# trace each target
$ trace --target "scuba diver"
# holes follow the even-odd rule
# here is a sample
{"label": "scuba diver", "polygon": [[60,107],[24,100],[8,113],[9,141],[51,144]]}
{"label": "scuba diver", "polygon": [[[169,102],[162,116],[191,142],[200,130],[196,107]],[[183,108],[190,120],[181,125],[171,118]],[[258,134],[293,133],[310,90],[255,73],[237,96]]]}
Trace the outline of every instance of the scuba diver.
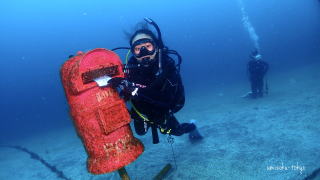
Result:
{"label": "scuba diver", "polygon": [[251,91],[248,95],[248,97],[253,98],[263,97],[263,93],[268,93],[268,87],[266,83],[266,91],[263,91],[264,84],[263,81],[264,77],[266,74],[269,68],[269,67],[268,63],[262,60],[262,57],[257,50],[256,50],[252,52],[250,58],[252,59],[248,62],[247,67],[247,71],[249,74],[249,78],[251,86]]}
{"label": "scuba diver", "polygon": [[[126,100],[130,99],[132,104],[130,112],[131,116],[134,121],[135,132],[139,135],[145,135],[150,127],[151,128],[154,145],[159,142],[158,129],[163,134],[179,136],[189,132],[189,138],[191,142],[197,141],[203,138],[198,131],[196,126],[193,122],[189,123],[179,123],[173,114],[177,112],[184,106],[185,98],[184,87],[181,80],[180,71],[181,56],[175,50],[170,50],[164,46],[159,28],[155,22],[146,18],[147,23],[153,25],[157,31],[158,37],[152,31],[147,28],[142,28],[136,31],[131,37],[129,42],[132,55],[126,64],[124,69],[125,73],[125,78],[113,78],[108,82],[113,87],[121,89],[120,94]],[[169,56],[171,54],[176,55],[180,61],[176,64],[174,59]]]}

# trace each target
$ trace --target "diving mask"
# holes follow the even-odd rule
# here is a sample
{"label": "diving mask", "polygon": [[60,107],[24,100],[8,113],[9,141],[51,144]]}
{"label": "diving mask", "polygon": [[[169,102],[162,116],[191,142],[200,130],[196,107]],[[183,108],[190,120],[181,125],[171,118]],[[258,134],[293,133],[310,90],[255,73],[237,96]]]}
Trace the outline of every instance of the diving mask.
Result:
{"label": "diving mask", "polygon": [[131,49],[132,52],[137,59],[143,59],[145,57],[149,57],[155,55],[156,51],[156,47],[155,44],[153,40],[148,38],[142,38],[144,39],[140,39],[134,42]]}

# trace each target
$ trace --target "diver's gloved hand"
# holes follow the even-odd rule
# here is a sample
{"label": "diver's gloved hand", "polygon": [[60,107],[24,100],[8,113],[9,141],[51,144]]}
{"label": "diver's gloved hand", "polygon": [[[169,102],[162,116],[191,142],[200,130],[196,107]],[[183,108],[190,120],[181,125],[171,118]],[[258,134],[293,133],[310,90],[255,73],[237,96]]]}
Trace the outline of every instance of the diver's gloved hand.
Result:
{"label": "diver's gloved hand", "polygon": [[108,82],[109,85],[114,88],[119,88],[120,90],[120,96],[124,97],[124,99],[128,99],[132,96],[138,95],[137,94],[139,88],[143,88],[146,87],[129,81],[126,78],[116,77],[111,79]]}
{"label": "diver's gloved hand", "polygon": [[125,80],[126,82],[126,79],[121,77],[113,77],[115,78],[110,78],[112,79],[108,80],[108,85],[114,88],[116,88],[120,87],[120,85],[124,83]]}

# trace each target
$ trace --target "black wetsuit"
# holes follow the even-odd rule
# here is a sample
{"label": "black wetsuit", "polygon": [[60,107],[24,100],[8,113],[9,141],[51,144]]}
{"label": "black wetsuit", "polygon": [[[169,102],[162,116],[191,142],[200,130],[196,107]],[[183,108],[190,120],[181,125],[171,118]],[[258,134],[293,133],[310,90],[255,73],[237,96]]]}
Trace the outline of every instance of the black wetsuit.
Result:
{"label": "black wetsuit", "polygon": [[[146,88],[139,88],[137,96],[133,96],[131,100],[133,106],[130,112],[131,116],[134,120],[134,124],[137,135],[145,135],[151,125],[154,134],[157,127],[159,128],[161,133],[179,136],[185,133],[192,131],[196,128],[194,124],[190,123],[184,123],[180,124],[174,116],[173,113],[174,113],[181,109],[184,103],[184,91],[180,75],[176,68],[174,60],[165,54],[162,55],[162,70],[159,74],[159,65],[158,60],[155,61],[147,67],[138,64],[137,60],[132,56],[127,64],[126,75],[129,81],[146,86]],[[139,113],[145,116],[149,120],[144,120]],[[158,57],[154,58],[158,59]]]}
{"label": "black wetsuit", "polygon": [[262,97],[263,95],[263,88],[264,84],[263,81],[264,77],[267,72],[269,68],[269,66],[267,62],[260,60],[256,60],[254,59],[249,61],[247,66],[249,74],[249,78],[251,85],[251,93],[252,91],[251,97],[255,98],[258,97]]}

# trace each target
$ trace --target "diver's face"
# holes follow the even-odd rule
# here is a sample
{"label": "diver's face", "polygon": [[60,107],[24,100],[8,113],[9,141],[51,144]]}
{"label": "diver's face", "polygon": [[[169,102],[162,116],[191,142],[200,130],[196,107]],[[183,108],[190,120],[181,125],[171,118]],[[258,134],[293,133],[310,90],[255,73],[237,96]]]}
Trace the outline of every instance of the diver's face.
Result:
{"label": "diver's face", "polygon": [[151,59],[155,59],[154,58],[156,54],[156,50],[155,43],[150,39],[141,39],[134,43],[132,50],[134,55],[137,60]]}
{"label": "diver's face", "polygon": [[144,47],[145,48],[149,51],[152,52],[154,49],[155,48],[152,43],[148,42],[144,43],[138,45],[134,47],[134,53],[135,55],[139,55],[141,53],[141,49]]}

